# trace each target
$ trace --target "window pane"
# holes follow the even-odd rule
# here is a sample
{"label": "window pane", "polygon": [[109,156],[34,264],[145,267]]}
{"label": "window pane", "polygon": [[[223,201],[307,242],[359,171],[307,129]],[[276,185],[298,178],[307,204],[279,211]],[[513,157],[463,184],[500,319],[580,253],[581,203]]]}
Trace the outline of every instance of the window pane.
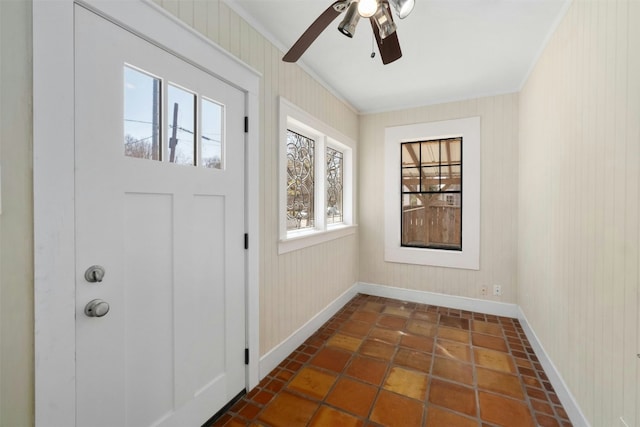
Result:
{"label": "window pane", "polygon": [[440,161],[440,147],[439,140],[432,141],[421,142],[421,163],[423,166],[432,165],[438,165]]}
{"label": "window pane", "polygon": [[[456,206],[455,200],[460,194],[423,194],[415,195],[403,195],[402,202],[402,246],[461,250],[461,212],[460,205]],[[453,196],[452,200],[447,198]]]}
{"label": "window pane", "polygon": [[416,168],[402,168],[402,192],[420,192],[420,178],[419,173],[420,169]]}
{"label": "window pane", "polygon": [[343,153],[334,149],[327,147],[327,195],[327,224],[343,222]]}
{"label": "window pane", "polygon": [[443,140],[443,162],[461,163],[461,138],[455,138],[453,139],[449,139]]}
{"label": "window pane", "polygon": [[180,164],[194,165],[195,153],[195,139],[194,135],[195,123],[195,95],[175,86],[169,85],[168,90],[168,107],[167,116],[168,124],[167,128],[169,137],[169,162]]}
{"label": "window pane", "polygon": [[289,130],[287,132],[287,230],[314,228],[314,140]]}
{"label": "window pane", "polygon": [[404,143],[400,145],[402,146],[401,157],[402,167],[419,167],[420,163],[420,155],[419,151],[420,147],[420,143]]}
{"label": "window pane", "polygon": [[201,149],[201,163],[204,167],[221,169],[223,167],[222,163],[223,155],[223,116],[224,107],[219,104],[202,98]]}
{"label": "window pane", "polygon": [[450,165],[442,167],[442,184],[444,184],[442,191],[460,191],[461,187],[461,166],[453,166]]}
{"label": "window pane", "polygon": [[160,96],[161,84],[160,80],[130,67],[124,66],[124,147],[125,155],[131,157],[159,160],[160,156]]}
{"label": "window pane", "polygon": [[422,191],[441,191],[441,185],[440,168],[437,166],[433,167],[428,167],[422,168]]}

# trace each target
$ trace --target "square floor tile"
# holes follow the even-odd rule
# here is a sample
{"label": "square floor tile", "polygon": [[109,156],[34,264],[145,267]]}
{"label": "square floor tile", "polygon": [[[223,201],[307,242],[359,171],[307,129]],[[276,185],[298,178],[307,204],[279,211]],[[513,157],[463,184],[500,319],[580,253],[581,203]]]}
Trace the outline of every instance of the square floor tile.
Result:
{"label": "square floor tile", "polygon": [[398,367],[393,367],[389,373],[386,379],[383,387],[387,390],[419,400],[424,400],[426,392],[428,376],[423,373]]}
{"label": "square floor tile", "polygon": [[411,317],[415,319],[428,321],[429,322],[437,324],[440,316],[439,314],[435,312],[415,311],[412,315]]}
{"label": "square floor tile", "polygon": [[328,347],[326,347],[319,351],[315,357],[310,362],[310,364],[319,367],[338,373],[342,371],[351,357],[352,353]]}
{"label": "square floor tile", "polygon": [[336,376],[318,370],[310,367],[305,367],[297,374],[288,386],[288,388],[317,399],[323,399],[336,380]]}
{"label": "square floor tile", "polygon": [[429,402],[442,407],[471,416],[476,416],[477,409],[475,393],[474,389],[456,384],[439,380],[434,378],[431,383],[429,394]]}
{"label": "square floor tile", "polygon": [[368,333],[372,325],[368,323],[354,320],[350,320],[345,322],[340,331],[345,334],[354,336],[359,337],[365,337]]}
{"label": "square floor tile", "polygon": [[379,314],[368,311],[357,311],[352,314],[351,319],[360,321],[371,324],[375,323],[378,317],[378,315]]}
{"label": "square floor tile", "polygon": [[432,358],[431,354],[409,349],[399,348],[394,359],[394,364],[408,367],[427,373],[430,371]]}
{"label": "square floor tile", "polygon": [[381,384],[387,370],[387,363],[382,361],[360,356],[356,356],[351,362],[346,371],[347,375],[378,386]]}
{"label": "square floor tile", "polygon": [[453,359],[464,362],[471,362],[471,356],[470,347],[461,343],[446,340],[438,339],[437,338],[435,346],[435,353],[440,356]]}
{"label": "square floor tile", "polygon": [[349,351],[354,352],[358,349],[362,342],[362,338],[358,338],[351,336],[346,335],[338,333],[333,336],[327,341],[327,346],[332,347],[340,348]]}
{"label": "square floor tile", "polygon": [[375,302],[368,301],[361,308],[361,310],[365,311],[369,311],[377,313],[380,313],[384,307],[384,304]]}
{"label": "square floor tile", "polygon": [[383,390],[379,394],[374,406],[370,419],[374,422],[387,427],[400,427],[419,426],[422,422],[423,411],[424,409],[423,404],[415,400],[411,399]]}
{"label": "square floor tile", "polygon": [[403,306],[388,306],[384,308],[383,313],[384,314],[398,316],[402,317],[407,318],[409,317],[412,311]]}
{"label": "square floor tile", "polygon": [[465,330],[469,330],[469,320],[467,319],[451,316],[445,316],[441,315],[439,321],[439,325],[460,329]]}
{"label": "square floor tile", "polygon": [[505,340],[499,337],[476,333],[472,333],[472,344],[475,346],[482,347],[504,352],[508,352],[508,348]]}
{"label": "square floor tile", "polygon": [[501,372],[478,367],[476,370],[478,388],[495,392],[501,394],[524,400],[524,396],[522,384],[517,376]]}
{"label": "square floor tile", "polygon": [[401,317],[391,316],[387,315],[383,315],[378,318],[377,323],[380,326],[399,331],[403,330],[406,325],[407,321],[405,318]]}
{"label": "square floor tile", "polygon": [[341,378],[336,384],[326,399],[327,402],[346,411],[365,418],[369,415],[370,409],[378,391],[376,387],[357,381],[346,378]]}
{"label": "square floor tile", "polygon": [[480,348],[474,348],[475,363],[487,368],[514,374],[517,372],[512,358],[509,354],[488,349]]}
{"label": "square floor tile", "polygon": [[547,414],[553,416],[554,414],[553,408],[549,404],[535,399],[530,399],[530,403],[533,409],[537,412],[539,412]]}
{"label": "square floor tile", "polygon": [[438,338],[440,338],[448,340],[455,341],[467,344],[469,343],[469,332],[466,330],[440,326],[437,333]]}
{"label": "square floor tile", "polygon": [[550,416],[543,414],[536,414],[536,418],[537,424],[540,427],[560,427],[560,423],[554,418]]}
{"label": "square floor tile", "polygon": [[369,338],[374,339],[386,342],[394,345],[398,343],[402,335],[401,331],[388,329],[379,327],[375,327],[370,331]]}
{"label": "square floor tile", "polygon": [[478,427],[478,422],[458,414],[438,408],[434,406],[430,406],[427,410],[427,415],[425,427]]}
{"label": "square floor tile", "polygon": [[325,427],[329,426],[352,427],[359,427],[363,426],[363,422],[353,416],[326,406],[322,406],[314,416],[309,425],[309,427]]}
{"label": "square floor tile", "polygon": [[471,385],[473,384],[473,369],[472,365],[451,359],[439,357],[436,357],[433,364],[432,375],[440,377],[448,380]]}
{"label": "square floor tile", "polygon": [[263,421],[274,427],[303,427],[307,425],[319,405],[311,401],[295,395],[285,392],[281,392],[259,416],[259,420]]}
{"label": "square floor tile", "polygon": [[429,337],[435,337],[436,335],[438,326],[434,323],[429,322],[420,320],[409,320],[407,325],[406,330],[411,333],[417,335]]}
{"label": "square floor tile", "polygon": [[429,353],[433,351],[434,345],[434,339],[430,337],[417,336],[408,334],[402,336],[400,342],[400,346],[409,348],[420,351]]}
{"label": "square floor tile", "polygon": [[471,326],[472,331],[502,337],[503,335],[502,329],[499,324],[488,322],[481,321],[477,320],[473,320]]}
{"label": "square floor tile", "polygon": [[529,410],[524,402],[480,391],[479,392],[480,413],[482,420],[504,427],[513,427],[514,420],[518,420],[518,427],[534,427],[535,425]]}
{"label": "square floor tile", "polygon": [[395,346],[384,342],[375,340],[367,339],[361,346],[359,352],[364,355],[388,361],[391,359],[395,351]]}

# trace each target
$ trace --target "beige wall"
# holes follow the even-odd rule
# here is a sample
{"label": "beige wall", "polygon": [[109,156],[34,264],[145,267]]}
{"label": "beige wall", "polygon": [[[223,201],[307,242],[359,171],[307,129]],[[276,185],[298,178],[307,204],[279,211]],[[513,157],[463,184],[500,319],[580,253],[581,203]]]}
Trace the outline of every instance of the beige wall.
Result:
{"label": "beige wall", "polygon": [[0,155],[2,212],[0,216],[0,426],[17,427],[33,425],[33,291],[32,242],[33,238],[32,177],[31,167],[32,149],[31,24],[31,3],[26,1],[0,1]]}
{"label": "beige wall", "polygon": [[282,53],[241,18],[222,1],[157,1],[166,9],[262,73],[260,104],[260,121],[261,170],[260,207],[261,250],[260,263],[260,355],[264,354],[285,339],[357,281],[357,234],[327,243],[282,255],[277,254],[278,228],[278,97],[282,96],[352,139],[358,141],[358,116],[299,67],[281,61]]}
{"label": "beige wall", "polygon": [[520,156],[518,276],[518,301],[536,333],[593,426],[618,426],[619,417],[623,415],[629,426],[640,426],[637,395],[638,367],[638,304],[640,149],[640,2],[623,0],[601,1],[574,0],[567,14],[537,63],[520,96]]}
{"label": "beige wall", "polygon": [[[512,303],[516,302],[517,173],[518,152],[518,94],[510,94],[419,108],[362,116],[360,124],[359,182],[360,188],[360,270],[359,277],[361,281],[423,291],[429,291],[459,296],[487,299]],[[384,195],[381,190],[384,186],[384,136],[386,127],[467,117],[481,116],[481,208],[480,271],[390,263],[384,261]],[[501,284],[503,291],[503,297],[491,296],[492,284]],[[488,295],[481,296],[482,285],[489,287]]]}

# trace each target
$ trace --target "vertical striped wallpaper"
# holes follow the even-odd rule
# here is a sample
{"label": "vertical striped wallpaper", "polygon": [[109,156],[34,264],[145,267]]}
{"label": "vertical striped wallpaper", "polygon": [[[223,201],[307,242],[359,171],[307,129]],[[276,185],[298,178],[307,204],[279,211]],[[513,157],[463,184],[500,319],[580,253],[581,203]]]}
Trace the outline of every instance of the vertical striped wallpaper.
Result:
{"label": "vertical striped wallpaper", "polygon": [[[360,226],[360,262],[359,277],[361,281],[416,290],[436,292],[444,294],[516,303],[517,198],[518,156],[518,94],[496,96],[391,112],[365,115],[361,117],[359,154]],[[480,271],[384,262],[384,181],[384,143],[385,127],[462,118],[481,116],[481,210]],[[493,284],[501,284],[503,296],[497,298],[492,295]],[[487,296],[481,294],[482,285],[488,288]]]}
{"label": "vertical striped wallpaper", "polygon": [[0,161],[1,171],[0,258],[0,426],[28,426],[34,423],[33,399],[34,387],[34,337],[33,234],[32,107],[32,10],[30,1],[0,1]]}
{"label": "vertical striped wallpaper", "polygon": [[638,306],[640,253],[639,207],[640,191],[640,2],[633,0],[575,0],[541,56],[520,95],[518,301],[543,345],[565,380],[591,425],[619,427],[622,416],[629,426],[640,426],[640,376]]}
{"label": "vertical striped wallpaper", "polygon": [[358,141],[358,115],[348,107],[297,65],[281,62],[282,53],[225,4],[219,0],[155,0],[158,4],[261,73],[260,117],[251,119],[260,121],[260,174],[261,178],[260,199],[260,354],[263,355],[290,335],[356,282],[357,278],[357,234],[282,255],[277,254],[278,229],[278,97],[282,96],[322,121],[354,140]]}

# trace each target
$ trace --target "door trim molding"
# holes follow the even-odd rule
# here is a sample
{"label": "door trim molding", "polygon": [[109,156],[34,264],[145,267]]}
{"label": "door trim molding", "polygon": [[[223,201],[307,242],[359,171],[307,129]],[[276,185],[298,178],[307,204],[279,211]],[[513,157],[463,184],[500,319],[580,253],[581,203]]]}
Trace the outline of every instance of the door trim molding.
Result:
{"label": "door trim molding", "polygon": [[245,231],[252,237],[245,262],[246,284],[247,345],[250,350],[250,363],[247,367],[246,385],[249,390],[259,383],[259,140],[259,92],[260,74],[149,0],[118,2],[99,0],[74,1],[70,0],[33,0],[33,87],[34,247],[35,373],[35,412],[36,426],[74,426],[76,421],[75,356],[75,318],[76,314],[75,287],[74,149],[74,8],[77,3],[156,43],[245,92],[246,114],[249,118],[249,132],[245,134],[246,212]]}

